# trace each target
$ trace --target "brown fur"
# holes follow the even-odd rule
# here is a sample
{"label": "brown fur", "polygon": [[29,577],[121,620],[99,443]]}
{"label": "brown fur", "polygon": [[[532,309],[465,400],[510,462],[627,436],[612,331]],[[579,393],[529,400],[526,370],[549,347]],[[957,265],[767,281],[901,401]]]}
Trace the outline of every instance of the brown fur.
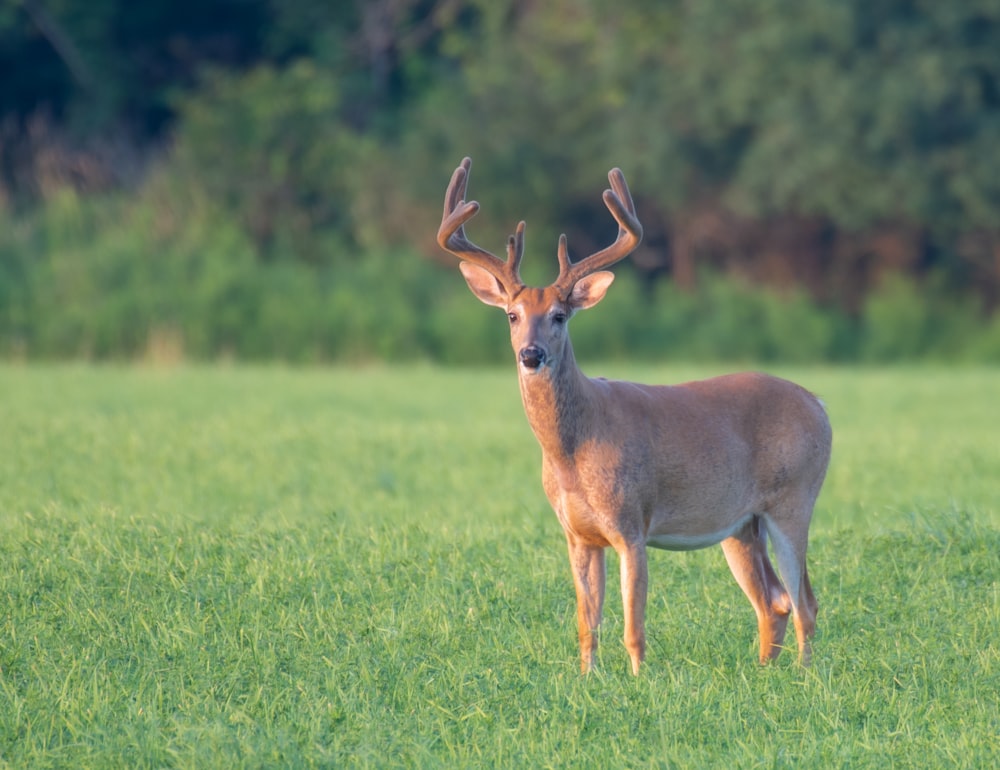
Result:
{"label": "brown fur", "polygon": [[[463,259],[461,269],[472,291],[482,302],[503,308],[511,319],[511,344],[517,356],[520,388],[526,415],[542,450],[543,487],[566,535],[577,597],[581,668],[585,672],[593,667],[605,593],[605,548],[614,547],[620,558],[626,647],[636,674],[645,654],[644,616],[648,584],[647,546],[675,549],[701,548],[720,542],[733,575],[757,612],[761,663],[779,655],[790,614],[794,621],[801,663],[809,664],[817,607],[806,569],[808,527],[830,458],[831,427],[819,399],[791,382],[758,373],[743,373],[667,387],[588,378],[577,368],[566,325],[573,312],[598,304],[614,277],[600,269],[628,255],[642,234],[624,178],[616,169],[604,199],[621,227],[618,240],[610,247],[578,263],[569,263],[564,239],[560,239],[560,277],[548,288],[529,288],[521,284],[517,269],[523,249],[523,222],[509,245],[507,263],[483,251],[464,238],[464,224],[479,208],[462,200],[470,167],[467,159],[457,170],[447,193],[439,243]],[[779,579],[768,557],[767,537],[772,538],[784,582]]]}

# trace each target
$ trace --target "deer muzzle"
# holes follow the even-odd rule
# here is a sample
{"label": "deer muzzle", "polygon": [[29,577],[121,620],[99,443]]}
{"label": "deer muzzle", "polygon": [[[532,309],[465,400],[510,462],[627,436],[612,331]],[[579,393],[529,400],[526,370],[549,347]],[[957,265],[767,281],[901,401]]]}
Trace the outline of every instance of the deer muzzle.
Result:
{"label": "deer muzzle", "polygon": [[546,353],[544,349],[534,345],[530,345],[521,349],[519,355],[519,359],[521,364],[525,369],[535,371],[544,365],[546,361]]}

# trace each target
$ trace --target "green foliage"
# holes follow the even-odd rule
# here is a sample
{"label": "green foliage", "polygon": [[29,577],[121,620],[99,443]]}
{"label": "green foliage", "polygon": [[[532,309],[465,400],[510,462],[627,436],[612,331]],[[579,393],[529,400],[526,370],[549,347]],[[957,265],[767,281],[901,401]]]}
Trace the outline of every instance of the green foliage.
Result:
{"label": "green foliage", "polygon": [[[715,0],[691,5],[681,20],[684,34],[662,55],[683,61],[675,80],[661,82],[658,96],[676,109],[670,124],[676,141],[693,142],[711,161],[695,154],[684,160],[693,178],[716,177],[732,201],[755,214],[792,211],[824,216],[849,229],[901,218],[943,229],[993,227],[1000,193],[993,161],[985,159],[1000,130],[1000,61],[994,54],[1000,23],[997,6],[990,3],[950,4],[812,0],[772,0],[767,2]],[[667,150],[672,160],[684,154]]]}
{"label": "green foliage", "polygon": [[335,76],[302,59],[280,70],[264,65],[243,75],[217,71],[207,74],[200,90],[179,100],[180,120],[175,149],[176,173],[197,186],[223,210],[230,213],[266,252],[275,245],[311,262],[329,262],[330,256],[319,251],[325,243],[315,237],[315,231],[337,230],[350,239],[352,191],[362,183],[364,140],[339,119],[340,91]]}
{"label": "green foliage", "polygon": [[[256,244],[227,211],[194,185],[181,202],[174,179],[162,177],[137,199],[90,200],[66,190],[33,220],[12,224],[4,248],[17,258],[4,261],[9,276],[0,295],[0,350],[7,356],[39,358],[74,357],[100,360],[167,356],[206,360],[233,356],[254,360],[318,361],[431,360],[452,363],[492,363],[508,361],[507,327],[501,314],[476,302],[455,269],[439,270],[407,250],[381,250],[360,258],[331,239],[325,243],[326,264],[262,257]],[[963,304],[940,284],[891,280],[870,299],[856,322],[835,309],[818,306],[799,292],[780,294],[758,290],[737,280],[705,273],[696,292],[682,292],[666,281],[644,288],[633,271],[623,267],[603,304],[574,318],[571,331],[579,359],[799,362],[839,360],[998,360],[997,328],[972,303]]]}
{"label": "green foliage", "polygon": [[988,336],[988,329],[984,332],[983,315],[974,304],[960,299],[944,289],[939,282],[930,282],[923,288],[903,276],[893,276],[880,291],[869,298],[864,311],[860,353],[862,358],[871,361],[895,361],[926,357],[956,360],[969,355],[988,353],[989,343],[979,338]]}
{"label": "green foliage", "polygon": [[783,360],[793,362],[828,360],[835,357],[834,343],[837,324],[843,320],[833,313],[816,306],[799,293],[784,296],[762,292],[734,281],[723,281],[716,279],[707,286],[697,315],[689,324],[691,355],[724,360],[744,359],[763,361]]}
{"label": "green foliage", "polygon": [[[0,356],[134,358],[162,346],[198,360],[231,356],[293,360],[422,359],[463,363],[506,357],[503,324],[462,294],[461,282],[427,264],[446,176],[464,154],[477,158],[472,190],[485,212],[470,225],[475,240],[498,251],[516,221],[527,218],[530,248],[550,255],[558,232],[566,229],[574,255],[596,250],[614,234],[598,193],[610,166],[625,168],[648,236],[635,261],[645,273],[633,280],[626,267],[605,307],[574,322],[578,348],[588,358],[754,359],[764,361],[964,359],[996,360],[1000,189],[996,146],[1000,133],[1000,15],[989,0],[948,4],[846,0],[521,2],[312,3],[190,4],[100,2],[86,9],[63,1],[7,4],[0,13],[0,65],[12,56],[22,76],[0,85],[0,146]],[[550,280],[555,260],[527,259],[524,276],[537,285]],[[682,293],[668,274],[687,290],[702,263],[706,272],[697,291]]]}
{"label": "green foliage", "polygon": [[55,204],[47,207],[31,232],[30,243],[46,259],[37,259],[24,283],[24,293],[16,303],[25,319],[21,345],[27,354],[103,358],[132,357],[142,353],[151,333],[163,329],[177,329],[189,353],[198,358],[235,350],[246,341],[247,322],[257,303],[253,248],[239,229],[216,213],[206,201],[193,202],[189,212],[200,211],[198,216],[185,216],[181,227],[172,212],[120,200],[98,206],[66,191]]}
{"label": "green foliage", "polygon": [[[647,665],[637,680],[627,670],[613,556],[598,672],[582,678],[577,665],[574,600],[562,534],[540,488],[537,448],[523,419],[512,373],[417,367],[329,369],[8,367],[1,369],[0,561],[0,761],[13,767],[99,766],[616,767],[640,766],[985,767],[994,759],[1000,667],[998,455],[994,371],[946,368],[785,371],[824,397],[835,427],[835,452],[810,541],[810,572],[821,607],[813,668],[799,671],[787,655],[766,669],[756,664],[754,616],[717,550],[651,554]],[[643,377],[656,382],[703,376],[709,371],[648,369]]]}
{"label": "green foliage", "polygon": [[6,68],[17,67],[20,76],[0,82],[0,113],[19,121],[37,112],[53,114],[75,134],[99,134],[126,123],[134,131],[158,133],[170,116],[170,93],[189,86],[199,69],[207,65],[238,66],[261,55],[269,14],[266,3],[234,3],[229,0],[157,0],[139,5],[119,0],[92,0],[84,4],[70,0],[13,0],[0,7],[0,60]]}
{"label": "green foliage", "polygon": [[984,328],[980,327],[977,334],[968,342],[967,354],[970,360],[1000,363],[1000,318],[994,317],[991,322],[986,323]]}

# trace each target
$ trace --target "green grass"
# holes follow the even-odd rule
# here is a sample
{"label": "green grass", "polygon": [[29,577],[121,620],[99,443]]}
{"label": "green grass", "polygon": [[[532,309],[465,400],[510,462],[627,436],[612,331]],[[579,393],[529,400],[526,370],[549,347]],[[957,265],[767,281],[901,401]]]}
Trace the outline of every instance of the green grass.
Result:
{"label": "green grass", "polygon": [[[0,766],[18,767],[988,767],[994,763],[1000,734],[1000,370],[925,368],[779,371],[821,393],[836,431],[833,463],[814,523],[809,566],[820,605],[814,666],[800,671],[789,654],[765,669],[756,664],[754,615],[729,574],[720,550],[652,554],[647,663],[638,679],[627,673],[614,557],[599,671],[584,678],[578,672],[573,594],[561,531],[540,490],[538,450],[525,422],[512,370],[183,368],[170,370],[61,366],[3,367],[0,375]],[[649,368],[600,372],[665,382],[710,374],[706,369]]]}

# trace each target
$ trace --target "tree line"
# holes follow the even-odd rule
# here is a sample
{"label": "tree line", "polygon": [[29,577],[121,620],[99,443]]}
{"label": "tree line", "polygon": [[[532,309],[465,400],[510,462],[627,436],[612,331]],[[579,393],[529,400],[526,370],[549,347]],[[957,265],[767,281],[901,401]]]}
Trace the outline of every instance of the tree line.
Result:
{"label": "tree line", "polygon": [[502,346],[502,325],[463,295],[451,258],[434,244],[444,185],[461,156],[475,158],[471,190],[484,209],[469,227],[477,242],[498,251],[519,218],[529,221],[525,277],[540,283],[552,277],[556,236],[565,230],[576,255],[593,251],[615,235],[600,197],[609,167],[625,170],[647,235],[641,248],[622,268],[625,301],[598,326],[580,320],[582,343],[596,354],[817,360],[937,357],[1000,358],[1000,6],[993,0],[935,3],[928,0],[553,0],[344,0],[170,0],[4,0],[0,10],[0,356],[129,358],[152,354],[331,360],[366,358],[490,359]]}

